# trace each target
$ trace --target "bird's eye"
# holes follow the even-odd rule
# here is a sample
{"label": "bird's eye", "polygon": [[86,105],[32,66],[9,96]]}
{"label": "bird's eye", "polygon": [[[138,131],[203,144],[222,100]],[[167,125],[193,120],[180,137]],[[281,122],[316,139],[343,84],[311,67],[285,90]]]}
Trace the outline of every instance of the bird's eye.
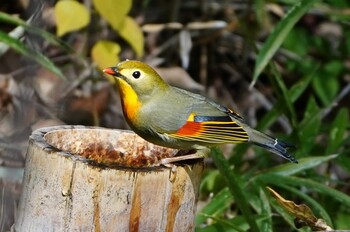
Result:
{"label": "bird's eye", "polygon": [[138,79],[141,75],[142,74],[138,71],[134,71],[132,74],[132,76],[136,79]]}

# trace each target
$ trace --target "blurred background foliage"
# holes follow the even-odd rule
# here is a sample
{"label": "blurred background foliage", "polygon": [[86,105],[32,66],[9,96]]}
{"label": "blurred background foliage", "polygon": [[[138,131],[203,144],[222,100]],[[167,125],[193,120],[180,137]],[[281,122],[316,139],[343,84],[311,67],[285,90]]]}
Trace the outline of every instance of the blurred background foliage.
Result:
{"label": "blurred background foliage", "polygon": [[350,141],[349,137],[350,75],[350,2],[346,0],[323,1],[319,0],[254,0],[248,1],[226,0],[201,0],[179,1],[141,0],[89,1],[62,0],[58,1],[19,0],[0,2],[0,203],[0,231],[8,231],[13,222],[20,189],[28,137],[32,131],[40,127],[65,124],[78,124],[120,128],[128,128],[123,119],[118,95],[102,76],[101,69],[126,59],[138,59],[157,67],[157,71],[171,84],[204,94],[239,112],[250,125],[296,145],[294,152],[300,164],[291,164],[261,149],[245,144],[214,149],[211,158],[206,159],[206,172],[202,179],[196,222],[196,231],[304,231],[332,229],[350,229]]}

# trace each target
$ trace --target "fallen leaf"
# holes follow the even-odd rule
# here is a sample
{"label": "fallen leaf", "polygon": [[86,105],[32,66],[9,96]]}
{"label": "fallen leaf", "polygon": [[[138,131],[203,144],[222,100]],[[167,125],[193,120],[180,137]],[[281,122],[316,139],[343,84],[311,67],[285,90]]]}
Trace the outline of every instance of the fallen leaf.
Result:
{"label": "fallen leaf", "polygon": [[332,231],[333,229],[327,225],[325,221],[323,219],[319,219],[315,217],[312,211],[307,205],[303,204],[298,205],[291,201],[285,199],[275,191],[271,188],[267,187],[267,188],[276,200],[280,206],[281,206],[285,209],[296,218],[294,220],[296,227],[300,228],[305,226],[309,226],[312,230],[317,231]]}
{"label": "fallen leaf", "polygon": [[183,68],[179,67],[157,67],[155,69],[164,80],[171,85],[172,85],[199,93],[203,92],[204,90],[204,86],[200,84],[193,80],[193,79]]}

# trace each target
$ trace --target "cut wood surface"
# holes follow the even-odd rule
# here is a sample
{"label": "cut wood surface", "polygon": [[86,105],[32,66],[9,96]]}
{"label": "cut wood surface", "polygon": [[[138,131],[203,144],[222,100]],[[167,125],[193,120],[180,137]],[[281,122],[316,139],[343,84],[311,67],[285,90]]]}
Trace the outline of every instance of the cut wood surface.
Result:
{"label": "cut wood surface", "polygon": [[156,146],[145,141],[132,132],[127,131],[77,126],[60,126],[40,129],[32,133],[29,141],[22,192],[14,228],[15,231],[193,231],[195,212],[201,175],[204,161],[200,159],[190,164],[183,164],[170,168],[159,165],[160,159],[174,156],[178,150]]}

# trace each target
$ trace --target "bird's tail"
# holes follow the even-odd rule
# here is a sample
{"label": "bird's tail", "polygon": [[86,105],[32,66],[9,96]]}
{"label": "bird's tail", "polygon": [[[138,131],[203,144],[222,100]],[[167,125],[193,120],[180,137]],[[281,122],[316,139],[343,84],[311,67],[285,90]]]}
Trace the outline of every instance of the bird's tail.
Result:
{"label": "bird's tail", "polygon": [[270,136],[261,132],[251,129],[252,130],[248,131],[249,137],[249,141],[256,145],[264,148],[275,154],[276,154],[294,163],[298,163],[298,161],[292,155],[287,152],[288,148],[295,148],[294,146],[278,139]]}

